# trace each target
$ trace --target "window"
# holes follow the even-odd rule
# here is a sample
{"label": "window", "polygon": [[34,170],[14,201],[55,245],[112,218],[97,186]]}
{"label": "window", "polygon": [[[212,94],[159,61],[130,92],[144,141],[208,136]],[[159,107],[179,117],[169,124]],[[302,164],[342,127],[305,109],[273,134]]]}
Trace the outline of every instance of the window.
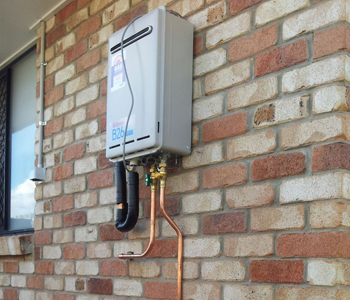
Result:
{"label": "window", "polygon": [[34,151],[36,124],[36,98],[35,94],[36,82],[36,54],[35,49],[31,51],[0,73],[0,175],[0,232],[5,233],[17,231],[32,230],[33,226],[34,212],[35,203],[34,194],[35,184],[29,178],[29,174],[34,166],[35,156]]}

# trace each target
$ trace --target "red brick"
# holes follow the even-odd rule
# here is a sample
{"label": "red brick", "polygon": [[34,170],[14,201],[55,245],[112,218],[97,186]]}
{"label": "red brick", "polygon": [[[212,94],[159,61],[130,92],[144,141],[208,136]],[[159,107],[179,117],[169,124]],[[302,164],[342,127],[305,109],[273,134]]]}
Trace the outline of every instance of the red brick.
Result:
{"label": "red brick", "polygon": [[194,47],[193,51],[195,57],[196,56],[202,53],[204,48],[203,43],[203,36],[202,35],[194,37],[194,41],[193,45]]}
{"label": "red brick", "polygon": [[123,261],[117,260],[113,260],[111,261],[101,261],[100,266],[100,268],[101,276],[110,277],[123,277],[127,276],[127,264]]}
{"label": "red brick", "polygon": [[251,281],[256,282],[280,283],[284,283],[299,284],[303,282],[304,266],[303,261],[299,260],[293,261],[264,260],[258,260],[256,261],[252,261],[249,266],[249,277]]}
{"label": "red brick", "polygon": [[73,198],[72,196],[67,196],[65,197],[57,198],[53,200],[53,212],[61,212],[73,209],[74,205]]}
{"label": "red brick", "polygon": [[45,97],[45,106],[47,107],[62,99],[63,98],[63,94],[64,90],[62,85],[60,86],[46,94]]}
{"label": "red brick", "polygon": [[63,256],[64,260],[77,259],[81,259],[85,258],[85,250],[84,245],[67,245],[63,247]]}
{"label": "red brick", "polygon": [[65,55],[65,59],[67,64],[75,60],[85,54],[87,50],[87,42],[88,41],[84,40],[68,50],[67,51]]}
{"label": "red brick", "polygon": [[57,181],[65,179],[72,177],[73,173],[73,164],[71,163],[63,165],[54,168],[53,173],[54,180]]}
{"label": "red brick", "polygon": [[303,62],[308,58],[307,44],[306,40],[300,40],[293,43],[283,47],[277,48],[262,54],[258,55],[255,59],[255,76],[257,77],[261,76],[281,70]]}
{"label": "red brick", "polygon": [[75,212],[69,213],[64,216],[64,221],[65,227],[76,226],[86,225],[86,211],[77,211]]}
{"label": "red brick", "polygon": [[127,25],[136,17],[140,15],[148,13],[147,12],[147,5],[146,3],[142,3],[142,4],[138,6],[134,9],[128,12],[120,17],[116,20],[116,28],[115,30],[117,31]]}
{"label": "red brick", "polygon": [[6,262],[5,261],[4,266],[5,273],[18,273],[19,266],[18,268],[18,262]]}
{"label": "red brick", "polygon": [[44,131],[45,137],[48,137],[56,133],[60,132],[63,128],[63,118],[57,118],[59,119],[55,119],[47,123],[48,124],[44,127]]}
{"label": "red brick", "polygon": [[212,215],[207,215],[203,217],[202,222],[202,230],[203,234],[213,234],[218,235],[216,234],[238,233],[242,233],[246,231],[245,216],[245,212],[236,212],[232,213],[224,213]]}
{"label": "red brick", "polygon": [[205,142],[209,142],[217,140],[224,139],[228,137],[236,136],[245,133],[247,130],[247,113],[239,113],[220,118],[203,124],[202,133],[204,143]]}
{"label": "red brick", "polygon": [[54,300],[74,300],[75,298],[75,296],[74,295],[64,294],[54,294]]}
{"label": "red brick", "polygon": [[145,184],[142,180],[139,184],[139,199],[142,200],[146,199],[150,199],[151,195],[151,191],[150,187],[145,186]]}
{"label": "red brick", "polygon": [[85,143],[83,142],[81,143],[69,146],[63,150],[63,158],[66,162],[80,158],[81,158],[84,156],[85,148]]}
{"label": "red brick", "polygon": [[334,53],[345,50],[345,51],[350,52],[350,27],[343,25],[339,25],[339,26],[320,32],[314,34],[314,43],[313,52],[314,58],[318,58]]}
{"label": "red brick", "polygon": [[88,284],[87,287],[88,293],[93,294],[112,295],[113,291],[113,284],[111,279],[103,279],[95,278],[91,278],[88,280]]}
{"label": "red brick", "polygon": [[65,35],[66,31],[65,29],[65,25],[63,24],[62,24],[57,27],[49,32],[46,36],[46,46],[49,47],[56,41]]}
{"label": "red brick", "polygon": [[79,10],[87,4],[93,1],[94,0],[78,0],[77,5],[77,10]]}
{"label": "red brick", "polygon": [[318,233],[305,233],[283,234],[278,237],[277,242],[277,252],[280,257],[312,257],[335,258],[350,258],[350,233],[346,232],[320,232]]}
{"label": "red brick", "polygon": [[34,247],[34,260],[41,260],[42,257],[41,252],[41,247]]}
{"label": "red brick", "polygon": [[[166,198],[165,201],[165,209],[169,216],[175,216],[179,214],[179,199],[177,198]],[[145,216],[146,218],[150,218],[151,208],[151,202],[150,200],[146,202],[145,203]],[[160,203],[158,199],[156,202],[156,216],[157,218],[161,217],[165,217],[164,216],[160,209]]]}
{"label": "red brick", "polygon": [[230,12],[233,16],[234,15],[241,11],[257,4],[265,0],[243,0],[245,1],[239,0],[230,0]]}
{"label": "red brick", "polygon": [[100,28],[101,24],[101,18],[98,16],[94,16],[96,17],[91,18],[86,22],[79,27],[77,31],[77,40],[79,41],[89,36],[94,33]]}
{"label": "red brick", "polygon": [[106,98],[104,98],[94,102],[88,106],[88,118],[91,119],[95,118],[106,113],[106,107],[107,101],[106,103]]}
{"label": "red brick", "polygon": [[45,79],[44,84],[44,92],[46,93],[51,90],[54,86],[54,76],[52,76],[50,77]]}
{"label": "red brick", "polygon": [[148,281],[150,282],[145,282],[145,297],[151,299],[169,299],[167,300],[177,299],[177,286],[175,282],[160,282]]}
{"label": "red brick", "polygon": [[106,116],[102,116],[100,119],[100,129],[101,133],[106,131]]}
{"label": "red brick", "polygon": [[35,232],[34,235],[34,244],[37,245],[47,245],[51,244],[51,232]]}
{"label": "red brick", "polygon": [[125,233],[121,232],[116,229],[115,225],[104,225],[100,226],[100,239],[103,241],[111,241],[120,240],[124,239],[125,235]]}
{"label": "red brick", "polygon": [[89,69],[99,63],[101,59],[100,51],[99,49],[95,50],[95,51],[83,56],[83,57],[78,60],[77,64],[77,68],[78,74],[82,73],[84,71]]}
{"label": "red brick", "polygon": [[36,274],[45,275],[49,275],[53,274],[53,262],[51,261],[39,261],[41,262],[36,262],[35,266],[35,270]]}
{"label": "red brick", "polygon": [[103,80],[100,85],[100,95],[103,96],[107,95],[107,78]]}
{"label": "red brick", "polygon": [[254,160],[251,166],[251,175],[252,181],[260,181],[270,179],[274,179],[283,177],[287,176],[291,176],[305,173],[306,168],[305,161],[305,155],[299,152],[298,153],[282,154]]}
{"label": "red brick", "polygon": [[27,279],[27,288],[32,289],[43,289],[44,286],[43,281],[43,277],[37,276],[28,276]]}
{"label": "red brick", "polygon": [[203,188],[212,188],[229,186],[234,185],[239,185],[247,182],[247,169],[245,165],[241,163],[236,163],[214,168],[206,169],[203,172]]}
{"label": "red brick", "polygon": [[[146,257],[149,258],[169,258],[176,257],[177,255],[177,240],[171,239],[169,240],[156,240],[152,249]],[[145,246],[145,250],[148,245],[148,242]]]}
{"label": "red brick", "polygon": [[339,169],[343,169],[350,170],[350,159],[349,161],[350,153],[350,146],[349,144],[338,142],[340,143],[335,143],[321,146],[313,148],[312,153],[312,172],[317,172],[329,170]]}
{"label": "red brick", "polygon": [[68,17],[72,15],[76,12],[77,6],[76,0],[73,0],[71,3],[66,6],[60,11],[56,14],[56,23],[58,24],[62,22],[68,18]]}
{"label": "red brick", "polygon": [[252,56],[269,48],[275,45],[277,41],[278,35],[278,25],[272,25],[272,26],[262,29],[246,37],[240,38],[230,44],[229,49],[229,60],[233,62]]}
{"label": "red brick", "polygon": [[103,152],[98,155],[98,163],[99,169],[105,169],[107,168],[114,167],[114,163],[109,161],[110,160],[106,158],[106,154],[107,153]]}
{"label": "red brick", "polygon": [[18,294],[16,289],[4,289],[4,295],[3,293],[4,298],[2,299],[7,300],[17,300],[18,298]]}
{"label": "red brick", "polygon": [[114,185],[113,178],[113,172],[109,170],[105,170],[107,171],[103,171],[96,173],[90,174],[88,178],[88,185],[89,189],[96,189],[105,187],[112,186]]}

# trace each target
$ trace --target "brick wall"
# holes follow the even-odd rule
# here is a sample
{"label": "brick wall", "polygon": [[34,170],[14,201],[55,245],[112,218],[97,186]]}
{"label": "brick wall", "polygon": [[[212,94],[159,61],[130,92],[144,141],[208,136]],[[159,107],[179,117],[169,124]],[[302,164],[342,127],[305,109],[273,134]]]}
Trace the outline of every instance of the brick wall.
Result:
{"label": "brick wall", "polygon": [[125,261],[117,259],[119,253],[129,251],[139,253],[147,246],[150,210],[150,191],[142,183],[140,219],[136,229],[126,235],[114,229],[115,209],[114,167],[105,157],[107,46],[108,36],[128,23],[132,18],[162,5],[177,11],[195,25],[193,100],[193,152],[183,159],[183,166],[170,172],[167,190],[167,209],[185,235],[184,248],[184,299],[207,300],[273,300],[350,299],[350,204],[350,143],[350,105],[348,83],[350,79],[350,57],[349,0],[119,0],[74,0],[47,23],[46,40],[45,119],[44,163],[47,168],[47,182],[36,187],[36,212],[33,254],[23,256],[8,256],[0,258],[0,299],[53,300],[176,299],[176,236],[159,212],[156,227],[157,243],[148,259]]}

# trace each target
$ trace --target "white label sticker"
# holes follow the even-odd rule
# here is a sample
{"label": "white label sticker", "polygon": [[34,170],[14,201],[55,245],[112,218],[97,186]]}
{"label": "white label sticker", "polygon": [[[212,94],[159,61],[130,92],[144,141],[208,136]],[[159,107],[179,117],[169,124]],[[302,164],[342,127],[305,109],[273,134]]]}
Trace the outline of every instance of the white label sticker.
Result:
{"label": "white label sticker", "polygon": [[[113,92],[125,86],[125,81],[126,81],[124,68],[123,63],[123,59],[120,51],[118,53],[113,56],[112,55],[111,64],[111,92]],[[124,49],[124,60],[126,60],[125,51]]]}
{"label": "white label sticker", "polygon": [[[111,129],[112,138],[111,136],[113,142],[114,141],[123,140],[124,138],[125,133],[126,125],[127,118],[123,118],[116,122],[112,122],[111,124],[112,130]],[[129,137],[133,135],[134,133],[135,120],[135,116],[133,115],[131,115],[129,120],[127,132],[126,136]]]}

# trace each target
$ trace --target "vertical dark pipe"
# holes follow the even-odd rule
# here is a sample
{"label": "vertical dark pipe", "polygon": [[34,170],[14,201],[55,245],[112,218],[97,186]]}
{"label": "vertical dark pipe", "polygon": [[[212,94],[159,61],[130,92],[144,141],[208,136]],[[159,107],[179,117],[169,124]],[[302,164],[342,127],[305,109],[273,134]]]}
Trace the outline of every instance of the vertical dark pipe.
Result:
{"label": "vertical dark pipe", "polygon": [[115,164],[116,184],[116,202],[118,206],[117,210],[116,219],[116,226],[125,222],[127,214],[128,206],[127,202],[126,201],[126,180],[124,164],[123,162],[118,162]]}

